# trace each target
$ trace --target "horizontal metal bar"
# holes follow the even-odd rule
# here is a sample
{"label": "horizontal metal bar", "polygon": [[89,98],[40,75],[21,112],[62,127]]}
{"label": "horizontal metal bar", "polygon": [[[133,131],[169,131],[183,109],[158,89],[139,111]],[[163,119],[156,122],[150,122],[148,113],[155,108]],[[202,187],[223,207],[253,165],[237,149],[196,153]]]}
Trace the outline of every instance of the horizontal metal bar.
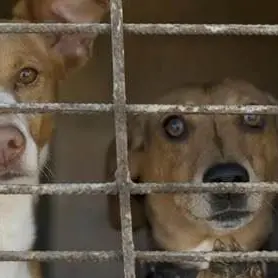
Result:
{"label": "horizontal metal bar", "polygon": [[126,108],[127,112],[132,113],[165,113],[170,112],[174,113],[199,114],[244,114],[248,113],[253,114],[278,114],[278,105],[167,105],[163,104],[141,105],[136,104],[134,105],[127,105]]}
{"label": "horizontal metal bar", "polygon": [[43,262],[56,261],[79,262],[84,262],[88,261],[96,263],[101,263],[109,261],[117,261],[122,260],[122,255],[120,251],[0,251],[0,261],[38,261]]}
{"label": "horizontal metal bar", "polygon": [[203,251],[197,252],[182,252],[150,251],[137,251],[136,256],[137,260],[147,262],[166,262],[182,264],[186,261],[197,262],[207,262],[211,261],[216,262],[257,262],[261,261],[270,262],[278,262],[278,251],[263,251],[241,252],[201,252]]}
{"label": "horizontal metal bar", "polygon": [[[184,263],[185,261],[198,262],[206,262],[210,261],[217,262],[256,262],[260,261],[271,262],[278,262],[278,251],[263,251],[241,252],[187,252],[178,252],[156,251],[135,251],[134,253],[137,260],[141,262],[161,262]],[[122,261],[123,257],[121,251],[0,251],[0,261],[35,261],[46,262],[55,261],[78,262],[89,262],[100,263],[112,261]]]}
{"label": "horizontal metal bar", "polygon": [[0,103],[0,113],[50,113],[52,112],[66,114],[72,114],[70,113],[78,114],[100,112],[108,112],[113,110],[113,104],[95,103],[26,103],[10,104]]}
{"label": "horizontal metal bar", "polygon": [[[134,114],[163,113],[174,113],[197,114],[247,114],[245,113],[254,114],[278,114],[278,105],[182,105],[148,104],[127,104],[123,106],[126,112]],[[26,103],[10,104],[0,103],[0,113],[50,113],[73,114],[85,114],[109,112],[113,111],[115,108],[115,104],[95,103]]]}
{"label": "horizontal metal bar", "polygon": [[[131,23],[123,25],[124,32],[140,35],[250,35],[273,36],[278,35],[278,25],[254,25],[232,24],[158,24],[138,24]],[[104,23],[100,24],[94,23],[0,23],[0,33],[65,33],[69,34],[82,32],[89,33],[105,33],[110,32],[111,29],[110,24]]]}
{"label": "horizontal metal bar", "polygon": [[[137,184],[128,182],[130,193],[133,194],[169,193],[188,192],[194,193],[203,192],[225,193],[226,192],[242,193],[249,192],[259,192],[278,193],[278,182],[258,182],[254,183],[202,183],[198,184],[190,183],[143,183]],[[114,195],[118,193],[115,181],[111,183],[58,183],[34,185],[30,185],[26,184],[22,185],[9,184],[9,185],[0,184],[0,194],[24,194],[47,195],[70,195],[93,194],[109,194]]]}
{"label": "horizontal metal bar", "polygon": [[138,184],[132,183],[130,186],[131,194],[139,194],[162,193],[178,193],[185,192],[183,193],[189,192],[193,193],[204,192],[223,193],[227,192],[236,193],[255,192],[259,192],[278,193],[278,182],[266,182],[244,183],[187,183],[144,183]]}

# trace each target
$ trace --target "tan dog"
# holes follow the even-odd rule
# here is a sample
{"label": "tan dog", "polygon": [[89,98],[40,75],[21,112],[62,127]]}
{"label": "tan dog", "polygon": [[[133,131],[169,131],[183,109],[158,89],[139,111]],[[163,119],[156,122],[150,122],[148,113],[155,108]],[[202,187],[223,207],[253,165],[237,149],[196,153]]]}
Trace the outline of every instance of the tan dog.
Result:
{"label": "tan dog", "polygon": [[[1,34],[0,39],[1,44],[0,57],[0,103],[13,104],[24,102],[55,102],[60,81],[66,77],[70,70],[65,67],[76,51],[71,52],[70,58],[66,49],[60,47],[60,40],[52,40],[41,35],[31,34]],[[53,117],[49,114],[0,114],[0,184],[38,184],[40,171],[46,162],[49,142],[53,128]],[[1,236],[0,251],[26,251],[31,249],[35,238],[34,209],[35,197],[30,195],[1,195],[0,200],[0,232]],[[41,276],[37,265],[24,262],[0,262],[0,278],[37,278]],[[76,57],[76,66],[81,65],[83,60],[88,56]]]}
{"label": "tan dog", "polygon": [[[277,180],[278,145],[276,116],[244,115],[188,115],[174,114],[136,116],[130,120],[128,127],[130,170],[133,181],[148,182],[239,182],[272,181]],[[229,242],[232,236],[246,250],[254,250],[262,244],[271,230],[271,203],[273,199],[273,194],[260,193],[232,194],[193,193],[181,194],[148,194],[145,199],[145,207],[136,196],[132,197],[133,228],[142,227],[146,222],[146,217],[151,226],[153,237],[160,248],[173,251],[211,251],[215,240],[219,239],[225,243]],[[212,104],[270,104],[274,101],[265,93],[245,82],[227,80],[216,86],[192,86],[169,93],[158,102],[164,104],[191,104],[195,105]],[[109,216],[111,224],[115,229],[120,229],[119,209],[117,197],[109,196]],[[107,163],[107,176],[109,180],[114,180],[115,164],[115,147],[112,143],[108,152]],[[198,267],[208,268],[207,264]]]}
{"label": "tan dog", "polygon": [[[265,278],[263,264],[259,263],[241,263],[227,264],[223,262],[211,263],[209,269],[201,271],[196,278]],[[233,239],[230,244],[225,244],[220,240],[215,240],[213,251],[243,251],[239,244]]]}

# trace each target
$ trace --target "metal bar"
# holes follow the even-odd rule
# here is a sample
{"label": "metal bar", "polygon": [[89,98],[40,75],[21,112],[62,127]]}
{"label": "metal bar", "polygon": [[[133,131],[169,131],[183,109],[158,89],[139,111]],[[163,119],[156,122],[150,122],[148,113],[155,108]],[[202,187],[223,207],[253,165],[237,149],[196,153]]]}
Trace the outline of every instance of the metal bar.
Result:
{"label": "metal bar", "polygon": [[[259,192],[278,193],[278,182],[267,182],[245,183],[202,183],[198,184],[190,183],[143,183],[137,184],[130,182],[132,183],[127,183],[129,186],[130,194],[140,194],[163,193],[187,193],[185,192],[198,193],[204,192],[221,193],[229,192],[236,193]],[[93,194],[109,194],[113,195],[118,194],[119,191],[116,186],[115,181],[110,183],[57,183],[33,185],[23,184],[7,184],[9,185],[0,184],[0,194],[9,194],[7,195],[22,194],[47,195],[70,195]]]}
{"label": "metal bar", "polygon": [[127,112],[132,113],[165,113],[169,112],[174,113],[199,114],[244,114],[248,113],[253,114],[278,114],[278,106],[274,105],[169,105],[161,104],[163,105],[155,104],[150,105],[127,105],[126,108]]}
{"label": "metal bar", "polygon": [[123,22],[123,9],[121,0],[110,0],[111,27],[112,50],[113,72],[113,93],[114,113],[115,128],[117,161],[116,182],[119,193],[120,206],[121,228],[122,244],[124,268],[124,278],[135,278],[135,258],[132,228],[132,223],[130,197],[129,186],[130,178],[128,166],[127,135],[127,117],[125,109],[126,102],[125,81],[124,49]]}
{"label": "metal bar", "polygon": [[38,261],[43,262],[56,261],[79,262],[84,262],[88,261],[96,263],[101,263],[109,261],[118,261],[122,260],[122,256],[120,251],[0,251],[0,261]]}
{"label": "metal bar", "polygon": [[[262,25],[226,24],[155,24],[132,24],[123,24],[123,30],[129,33],[140,35],[227,35],[248,36],[246,35],[274,36],[278,35],[278,25],[270,25],[266,24]],[[76,33],[85,33],[102,34],[110,31],[110,24],[104,23],[100,24],[96,23],[0,23],[0,33],[65,33],[69,34]]]}
{"label": "metal bar", "polygon": [[186,261],[197,262],[240,262],[257,262],[261,261],[270,262],[278,262],[278,251],[263,251],[241,252],[201,252],[185,252],[153,251],[136,251],[136,259],[140,261],[149,262],[167,262],[181,264]]}
{"label": "metal bar", "polygon": [[[143,262],[161,262],[184,263],[184,261],[199,262],[207,262],[211,261],[216,262],[256,262],[260,261],[271,262],[278,262],[278,251],[262,251],[240,252],[196,252],[188,252],[144,251],[135,251],[134,253],[138,261]],[[81,262],[88,262],[100,263],[112,261],[122,261],[123,256],[121,251],[0,251],[0,261],[33,261],[48,262],[52,261]]]}
{"label": "metal bar", "polygon": [[113,104],[95,103],[26,103],[10,104],[0,103],[0,113],[50,113],[75,114],[79,114],[99,112],[108,112],[113,111]]}
{"label": "metal bar", "polygon": [[[169,113],[202,114],[244,114],[248,113],[253,114],[267,114],[274,115],[278,114],[278,105],[169,105],[161,104],[163,105],[155,104],[127,104],[122,107],[127,113],[138,114]],[[0,103],[0,113],[49,113],[72,114],[82,114],[101,113],[114,111],[115,107],[115,104],[96,103],[26,103],[10,104]]]}

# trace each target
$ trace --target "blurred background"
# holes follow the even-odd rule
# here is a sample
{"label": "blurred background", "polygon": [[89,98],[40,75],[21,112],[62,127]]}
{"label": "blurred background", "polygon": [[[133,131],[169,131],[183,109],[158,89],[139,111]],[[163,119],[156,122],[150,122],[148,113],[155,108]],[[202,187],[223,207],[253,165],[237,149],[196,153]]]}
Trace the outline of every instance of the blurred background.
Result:
{"label": "blurred background", "polygon": [[[252,82],[262,89],[278,95],[278,37],[252,37],[172,36],[143,36],[125,35],[126,75],[128,102],[135,103],[153,103],[155,98],[171,89],[182,86],[188,82],[199,82],[220,80],[226,77],[241,78]],[[110,229],[106,217],[105,195],[98,196],[64,196],[42,197],[38,210],[38,236],[37,249],[44,250],[108,250],[119,249],[121,241],[120,234]],[[50,164],[52,175],[42,176],[42,182],[81,182],[104,181],[103,171],[106,148],[113,135],[113,120],[111,115],[98,114],[93,116],[57,116],[57,131],[53,140]],[[247,0],[185,0],[181,1],[175,0],[129,0],[124,2],[124,21],[131,23],[223,23],[278,24],[278,2],[274,0],[255,1]],[[65,102],[112,102],[112,69],[110,36],[101,34],[95,42],[94,56],[86,67],[70,78],[62,87],[59,96],[59,100]],[[100,264],[98,265],[89,263],[73,264],[60,262],[46,265],[44,269],[46,278],[73,277],[86,278],[90,277],[99,278],[120,278],[124,276],[121,263]],[[2,0],[0,4],[0,17],[9,18],[13,3],[11,0]],[[138,248],[144,248],[144,232],[135,235]]]}

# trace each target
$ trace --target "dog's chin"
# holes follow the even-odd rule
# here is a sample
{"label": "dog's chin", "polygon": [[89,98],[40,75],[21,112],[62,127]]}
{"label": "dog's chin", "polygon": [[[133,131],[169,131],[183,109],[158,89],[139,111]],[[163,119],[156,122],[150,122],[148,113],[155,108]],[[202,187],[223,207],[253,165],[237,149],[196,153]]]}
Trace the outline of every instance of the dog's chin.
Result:
{"label": "dog's chin", "polygon": [[218,231],[222,233],[229,232],[235,230],[237,230],[249,224],[252,220],[254,216],[254,214],[250,212],[244,211],[245,212],[237,211],[227,211],[219,213],[213,215],[206,220],[208,224],[213,230]]}

